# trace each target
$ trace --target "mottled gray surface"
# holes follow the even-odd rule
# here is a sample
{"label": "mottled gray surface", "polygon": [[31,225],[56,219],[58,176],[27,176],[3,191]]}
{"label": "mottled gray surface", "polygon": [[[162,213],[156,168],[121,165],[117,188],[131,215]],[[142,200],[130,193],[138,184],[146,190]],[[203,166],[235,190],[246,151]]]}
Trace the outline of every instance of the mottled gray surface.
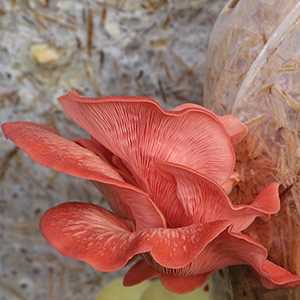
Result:
{"label": "mottled gray surface", "polygon": [[[172,106],[183,101],[201,102],[202,96],[203,66],[209,33],[218,13],[226,0],[149,0],[145,1],[131,0],[92,0],[88,1],[60,0],[0,0],[0,122],[8,120],[33,120],[55,126],[66,136],[73,137],[81,131],[65,118],[56,98],[73,87],[88,95],[114,95],[118,94],[154,96],[164,104]],[[75,200],[102,202],[101,197],[92,185],[84,181],[59,174],[35,164],[25,155],[15,149],[13,144],[0,138],[0,300],[75,299],[94,299],[102,284],[109,280],[109,276],[97,273],[87,266],[62,257],[49,247],[38,232],[39,217],[48,208],[62,201]]]}

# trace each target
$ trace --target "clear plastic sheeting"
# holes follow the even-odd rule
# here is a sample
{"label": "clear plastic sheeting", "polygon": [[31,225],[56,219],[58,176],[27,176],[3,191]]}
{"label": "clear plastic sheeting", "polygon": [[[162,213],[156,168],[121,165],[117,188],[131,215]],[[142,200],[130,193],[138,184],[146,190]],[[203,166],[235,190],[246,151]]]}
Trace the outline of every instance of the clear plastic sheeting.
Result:
{"label": "clear plastic sheeting", "polygon": [[[232,193],[232,197],[236,203],[247,203],[266,184],[275,179],[281,183],[281,212],[269,221],[257,221],[249,231],[252,236],[260,241],[269,249],[270,259],[296,273],[300,274],[300,201],[299,197],[300,187],[300,146],[299,142],[300,110],[300,1],[292,0],[232,0],[226,5],[218,19],[212,34],[208,53],[207,72],[204,92],[206,105],[219,113],[232,113],[238,116],[248,124],[250,131],[248,136],[239,147],[237,156],[240,181]],[[215,276],[215,282],[224,281],[217,288],[224,287],[219,290],[215,289],[216,299],[276,299],[286,300],[300,299],[300,289],[271,291],[263,290],[255,278],[249,275],[249,270],[242,268],[233,268]]]}
{"label": "clear plastic sheeting", "polygon": [[[147,95],[158,99],[166,107],[171,108],[186,101],[202,103],[203,81],[203,68],[209,33],[226,0],[87,0],[83,1],[61,0],[0,0],[0,122],[23,120],[41,123],[58,130],[61,135],[70,138],[84,136],[77,126],[65,117],[56,98],[73,88],[85,95],[93,96],[124,95]],[[96,272],[87,265],[67,259],[51,248],[39,232],[39,218],[47,209],[67,200],[104,203],[99,193],[91,183],[52,171],[37,165],[0,134],[0,300],[7,300],[93,300],[112,275]]]}

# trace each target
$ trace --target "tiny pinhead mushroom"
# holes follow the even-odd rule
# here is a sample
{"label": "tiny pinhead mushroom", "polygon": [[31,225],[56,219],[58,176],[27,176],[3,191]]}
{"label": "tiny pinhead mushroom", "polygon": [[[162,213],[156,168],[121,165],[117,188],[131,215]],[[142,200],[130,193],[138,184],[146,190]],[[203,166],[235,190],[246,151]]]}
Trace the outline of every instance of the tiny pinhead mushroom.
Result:
{"label": "tiny pinhead mushroom", "polygon": [[185,104],[167,112],[155,100],[145,97],[115,97],[93,98],[84,97],[75,92],[71,92],[59,99],[67,115],[90,134],[90,139],[79,138],[73,141],[67,139],[41,125],[30,122],[13,122],[2,125],[4,134],[37,162],[54,170],[91,181],[99,188],[110,206],[111,211],[90,203],[66,202],[50,209],[41,217],[40,230],[51,245],[64,255],[87,263],[98,271],[111,272],[117,271],[133,260],[134,264],[124,277],[124,286],[130,286],[151,278],[159,278],[166,288],[176,293],[184,293],[192,291],[205,283],[210,274],[223,267],[242,264],[250,265],[261,277],[266,286],[286,286],[300,284],[300,278],[268,260],[265,248],[242,232],[258,218],[264,218],[277,213],[280,207],[280,202],[277,183],[272,183],[263,189],[249,205],[234,205],[226,193],[229,183],[235,176],[235,147],[247,134],[247,127],[232,115],[220,116],[196,104]]}

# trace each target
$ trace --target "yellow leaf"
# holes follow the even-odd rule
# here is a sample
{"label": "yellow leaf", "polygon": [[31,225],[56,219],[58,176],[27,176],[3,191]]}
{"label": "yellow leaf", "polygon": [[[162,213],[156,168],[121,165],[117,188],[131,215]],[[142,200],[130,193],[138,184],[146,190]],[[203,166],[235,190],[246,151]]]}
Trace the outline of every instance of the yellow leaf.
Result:
{"label": "yellow leaf", "polygon": [[111,283],[104,287],[98,295],[96,299],[97,300],[140,300],[143,293],[148,286],[149,288],[150,282],[146,281],[138,285],[131,287],[124,287],[122,283],[122,279],[119,278],[114,280]]}
{"label": "yellow leaf", "polygon": [[163,287],[159,281],[153,281],[150,286],[146,289],[142,296],[140,300],[208,300],[209,298],[209,294],[208,292],[204,292],[202,289],[198,289],[190,293],[184,294],[181,295],[172,293],[167,290]]}
{"label": "yellow leaf", "polygon": [[56,49],[46,44],[36,44],[31,47],[31,55],[35,61],[39,63],[40,64],[45,64],[52,63],[56,62],[59,58],[60,55]]}

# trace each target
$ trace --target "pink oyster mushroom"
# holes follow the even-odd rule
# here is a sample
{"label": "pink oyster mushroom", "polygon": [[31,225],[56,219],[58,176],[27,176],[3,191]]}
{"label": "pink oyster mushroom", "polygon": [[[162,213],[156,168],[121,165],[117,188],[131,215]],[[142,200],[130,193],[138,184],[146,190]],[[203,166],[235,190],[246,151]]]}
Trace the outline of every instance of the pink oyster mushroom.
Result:
{"label": "pink oyster mushroom", "polygon": [[59,98],[66,114],[90,134],[91,139],[66,140],[50,128],[30,122],[9,122],[2,126],[5,136],[11,140],[34,160],[43,165],[64,173],[93,181],[109,203],[112,212],[93,204],[74,202],[67,202],[50,209],[42,216],[40,227],[42,233],[51,245],[64,255],[86,262],[98,271],[109,272],[117,271],[134,259],[134,264],[125,276],[124,285],[129,286],[157,276],[166,288],[177,293],[188,292],[202,285],[211,273],[230,265],[248,264],[257,272],[266,288],[300,285],[300,278],[268,260],[267,249],[242,232],[258,217],[265,217],[278,212],[280,207],[277,183],[273,183],[263,189],[250,205],[233,205],[227,195],[233,184],[235,161],[234,145],[240,142],[247,133],[247,127],[233,116],[219,117],[212,112],[195,104],[185,104],[169,111],[163,109],[152,99],[145,97],[117,97],[87,98],[73,91]]}

